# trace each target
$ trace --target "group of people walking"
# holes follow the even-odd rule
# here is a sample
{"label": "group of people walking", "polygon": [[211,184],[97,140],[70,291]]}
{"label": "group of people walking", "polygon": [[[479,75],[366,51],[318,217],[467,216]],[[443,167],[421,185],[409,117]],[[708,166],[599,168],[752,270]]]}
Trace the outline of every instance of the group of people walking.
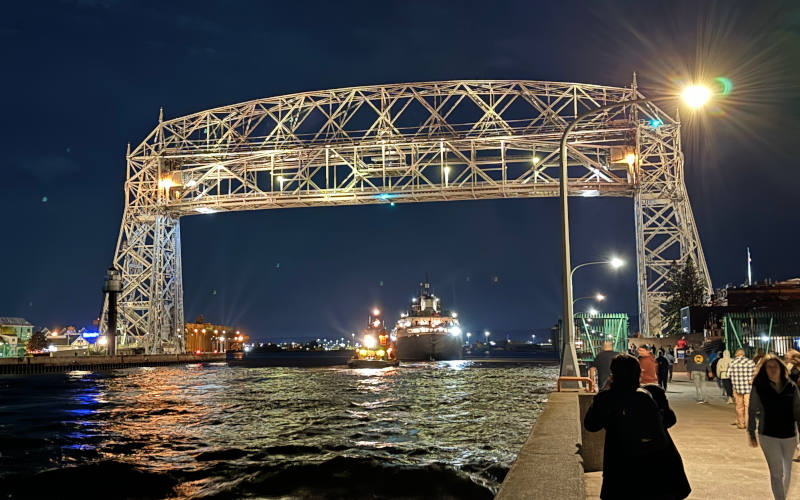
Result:
{"label": "group of people walking", "polygon": [[[630,467],[632,463],[647,463],[672,479],[658,493],[647,498],[684,499],[691,491],[680,455],[668,431],[676,422],[675,412],[670,408],[666,394],[667,382],[671,380],[671,372],[662,369],[661,357],[672,366],[663,348],[654,358],[654,349],[647,345],[635,349],[638,357],[616,353],[609,342],[594,360],[591,373],[597,375],[600,389],[584,419],[584,427],[591,432],[606,429],[601,499],[630,498]],[[785,500],[789,489],[793,456],[796,450],[800,425],[800,352],[789,350],[784,360],[773,354],[756,353],[757,358],[749,359],[741,348],[733,356],[726,350],[712,358],[699,350],[688,350],[685,357],[687,370],[695,386],[698,404],[708,404],[707,380],[717,379],[727,403],[736,405],[736,427],[747,431],[749,445],[761,448],[768,465],[773,496],[777,500]]]}

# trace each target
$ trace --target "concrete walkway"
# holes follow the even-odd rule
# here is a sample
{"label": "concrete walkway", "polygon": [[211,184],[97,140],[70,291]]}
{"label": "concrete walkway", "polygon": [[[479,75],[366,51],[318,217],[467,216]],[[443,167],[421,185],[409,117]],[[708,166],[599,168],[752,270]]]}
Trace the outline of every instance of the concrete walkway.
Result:
{"label": "concrete walkway", "polygon": [[[685,373],[675,373],[667,392],[670,404],[677,416],[677,423],[669,431],[681,455],[692,490],[691,499],[772,499],[768,469],[761,449],[749,447],[746,431],[735,427],[735,405],[725,403],[715,382],[709,382],[707,388],[710,404],[697,405],[695,401],[695,390]],[[642,464],[641,468],[631,471],[631,482],[639,487],[646,485],[654,488],[670,478],[660,477],[659,471]],[[599,499],[603,472],[586,473],[586,498]],[[791,489],[787,498],[800,499],[800,464],[796,461],[793,465]]]}

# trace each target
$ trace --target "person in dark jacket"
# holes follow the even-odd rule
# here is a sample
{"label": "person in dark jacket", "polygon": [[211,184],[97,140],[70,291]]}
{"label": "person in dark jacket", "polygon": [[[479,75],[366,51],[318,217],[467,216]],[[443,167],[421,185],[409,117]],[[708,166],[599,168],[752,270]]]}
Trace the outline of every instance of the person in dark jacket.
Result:
{"label": "person in dark jacket", "polygon": [[659,355],[656,359],[657,367],[657,372],[658,384],[666,393],[670,369],[670,364],[663,350],[659,351]]}
{"label": "person in dark jacket", "polygon": [[584,419],[584,427],[591,432],[606,429],[604,452],[603,481],[600,495],[603,500],[632,498],[634,491],[630,481],[631,467],[635,464],[645,464],[661,476],[670,479],[646,496],[651,499],[682,499],[687,497],[691,491],[680,456],[666,429],[676,423],[675,414],[669,407],[664,391],[659,386],[651,385],[641,388],[639,383],[641,371],[637,358],[622,353],[612,360],[608,389],[600,391],[595,397]]}
{"label": "person in dark jacket", "polygon": [[[750,443],[753,448],[761,445],[770,473],[771,487],[775,500],[786,500],[791,478],[792,458],[797,440],[797,426],[800,422],[800,390],[789,378],[788,369],[777,356],[769,354],[762,357],[756,374],[750,396],[748,428]],[[756,436],[756,422],[758,422],[758,440]]]}

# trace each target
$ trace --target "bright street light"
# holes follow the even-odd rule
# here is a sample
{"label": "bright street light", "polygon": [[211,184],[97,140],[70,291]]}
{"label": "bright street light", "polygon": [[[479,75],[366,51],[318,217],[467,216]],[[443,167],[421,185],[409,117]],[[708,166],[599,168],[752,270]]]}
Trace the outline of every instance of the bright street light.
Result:
{"label": "bright street light", "polygon": [[611,258],[608,262],[612,267],[612,268],[617,269],[621,267],[625,264],[624,260],[620,259],[620,258],[615,256]]}
{"label": "bright street light", "polygon": [[597,300],[595,301],[601,302],[607,298],[603,295],[604,294],[598,293],[592,296],[586,296],[580,297],[574,300],[573,302],[573,306],[575,305],[574,304],[581,300],[592,299]]}
{"label": "bright street light", "polygon": [[682,99],[686,105],[693,109],[699,108],[703,106],[710,100],[712,93],[708,87],[704,85],[692,85],[686,87],[681,94]]}
{"label": "bright street light", "polygon": [[590,308],[588,311],[589,314],[593,316],[598,314],[598,310],[594,308]]}

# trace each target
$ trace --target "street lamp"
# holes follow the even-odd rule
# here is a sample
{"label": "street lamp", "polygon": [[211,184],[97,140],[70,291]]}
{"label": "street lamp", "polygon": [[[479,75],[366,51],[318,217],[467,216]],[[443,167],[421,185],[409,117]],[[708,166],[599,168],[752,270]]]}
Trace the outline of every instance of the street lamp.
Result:
{"label": "street lamp", "polygon": [[594,265],[609,265],[614,269],[618,269],[625,265],[625,261],[617,256],[613,256],[606,260],[587,262],[574,267],[570,273],[570,280],[572,280],[574,274],[578,269],[589,266]]}
{"label": "street lamp", "polygon": [[592,296],[590,296],[579,297],[579,298],[573,300],[573,306],[575,305],[574,304],[581,300],[589,299],[593,299],[599,302],[601,302],[607,298],[603,295],[599,293],[596,294]]}
{"label": "street lamp", "polygon": [[[560,376],[578,376],[577,355],[575,349],[575,331],[573,317],[572,273],[579,267],[571,268],[569,228],[568,199],[568,173],[567,138],[578,123],[590,116],[617,108],[670,99],[673,97],[662,98],[642,98],[618,102],[598,107],[588,111],[578,116],[567,126],[562,134],[560,142],[560,160],[561,166],[559,191],[561,212],[562,258],[562,294],[564,349]],[[697,109],[703,106],[711,97],[711,90],[699,84],[684,88],[681,96],[682,100],[692,109]],[[631,158],[632,165],[636,162],[636,155]],[[613,265],[612,261],[608,262]]]}

